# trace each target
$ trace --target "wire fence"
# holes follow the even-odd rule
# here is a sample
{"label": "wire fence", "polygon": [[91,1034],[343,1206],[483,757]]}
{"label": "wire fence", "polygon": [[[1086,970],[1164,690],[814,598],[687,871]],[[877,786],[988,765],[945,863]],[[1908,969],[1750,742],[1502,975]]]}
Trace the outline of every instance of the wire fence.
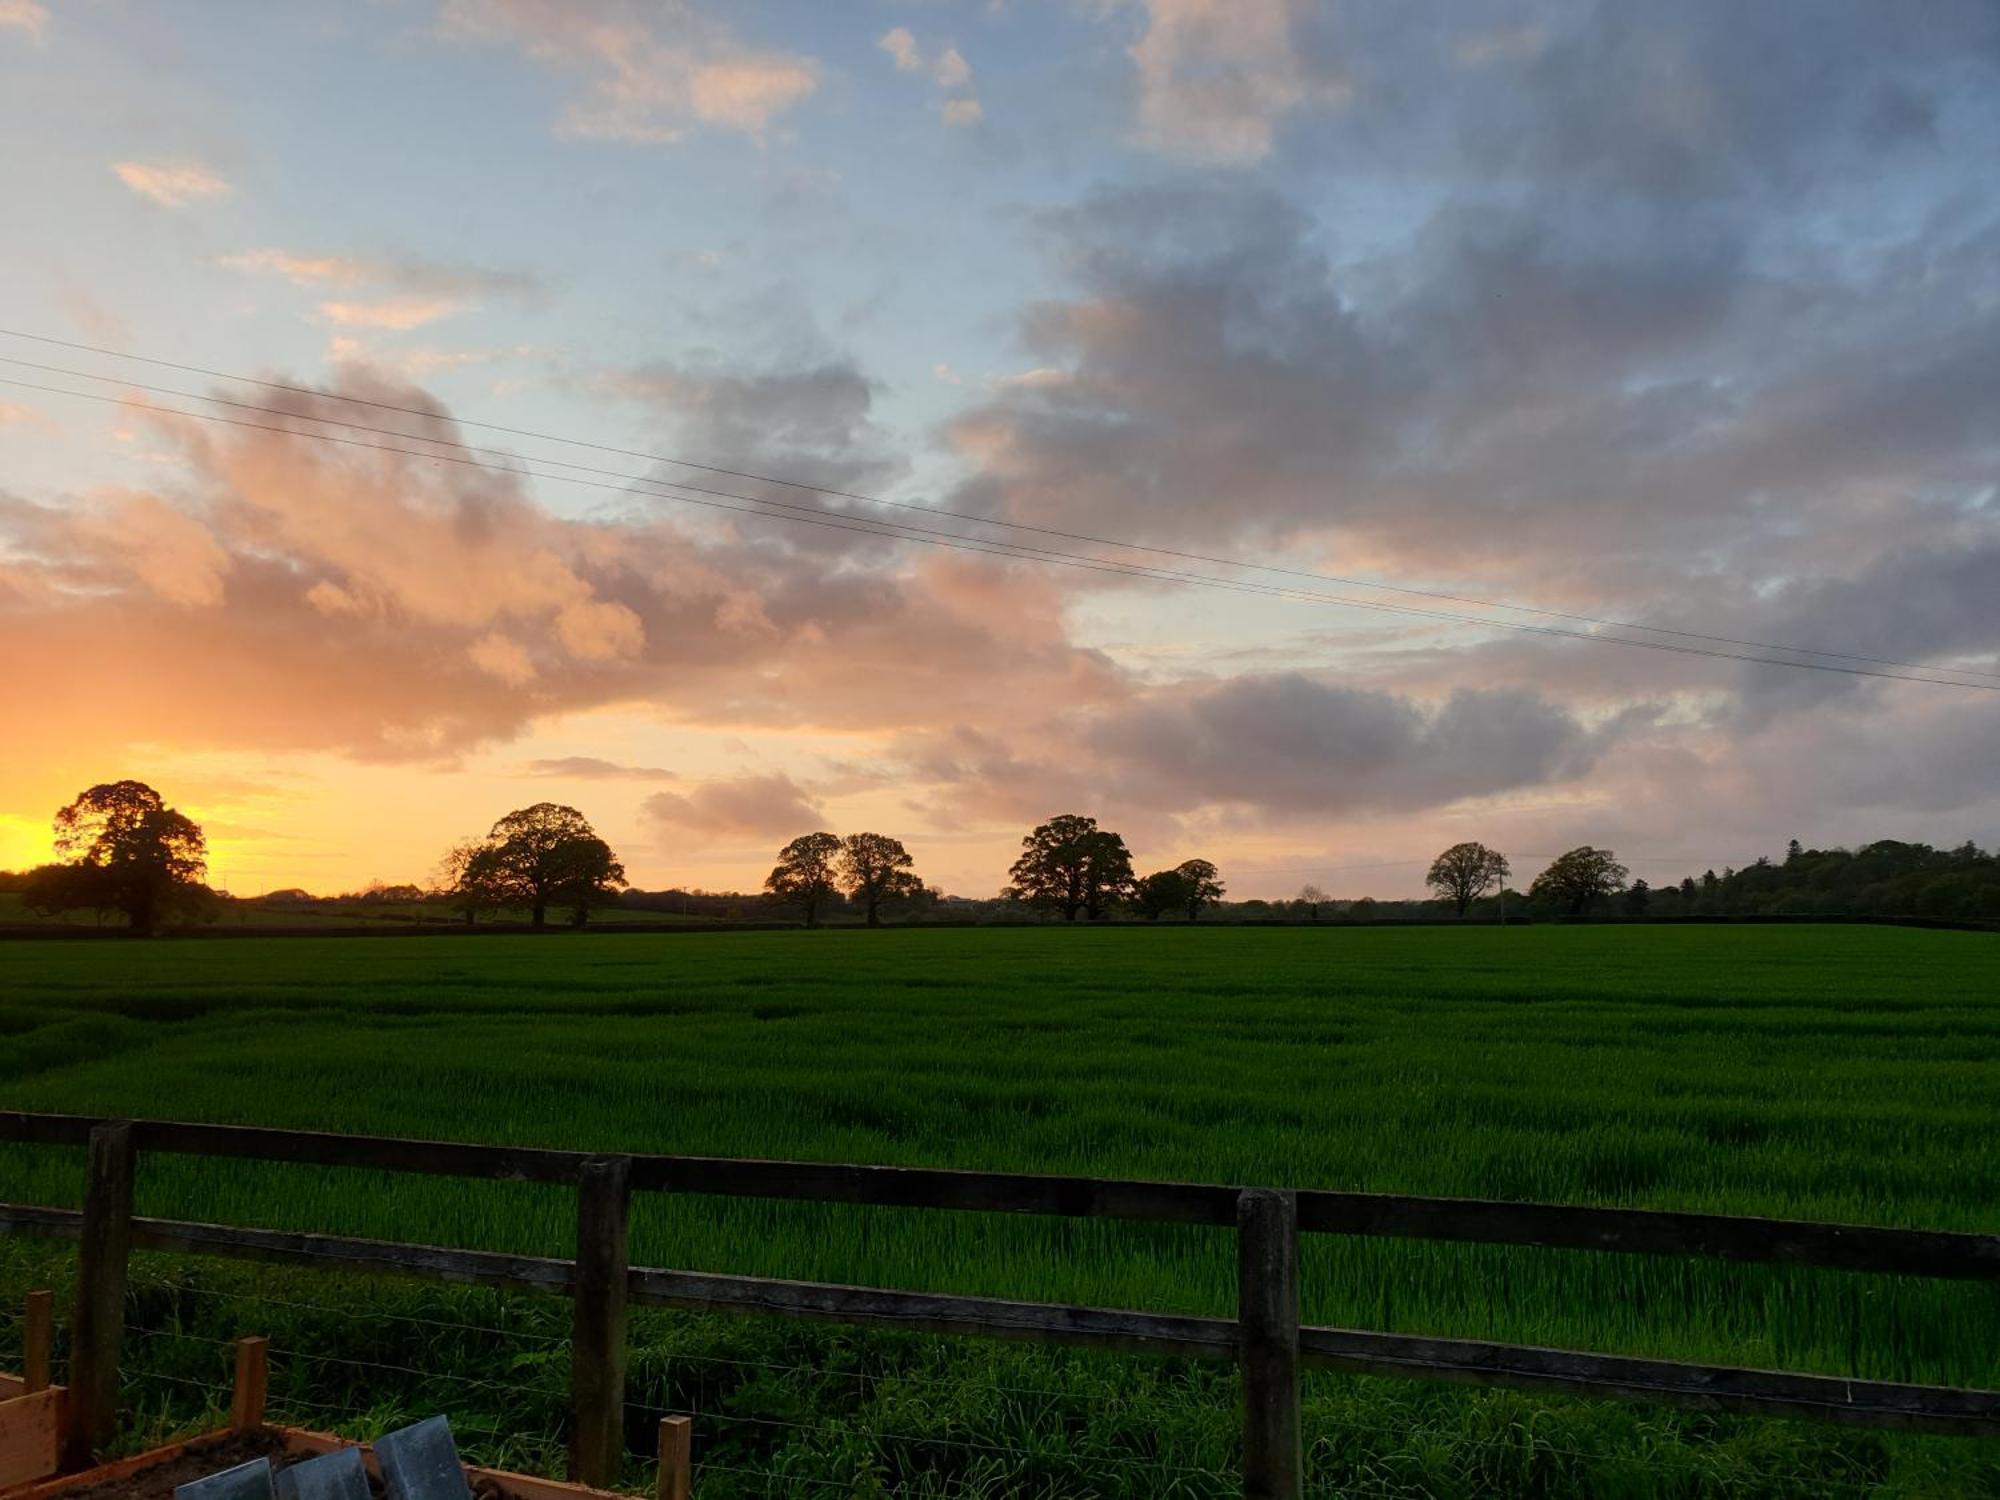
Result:
{"label": "wire fence", "polygon": [[[635,1321],[622,1486],[650,1490],[658,1461],[647,1440],[668,1415],[692,1419],[696,1500],[835,1494],[939,1500],[1140,1496],[1201,1500],[1241,1493],[1225,1438],[1214,1454],[1178,1447],[1156,1430],[1117,1419],[1122,1385],[1082,1365],[1074,1383],[1025,1383],[949,1366],[945,1341],[914,1337],[815,1363],[779,1334],[772,1357],[655,1346],[645,1335],[682,1315],[647,1313]],[[129,1298],[122,1404],[133,1413],[132,1442],[160,1441],[220,1424],[229,1409],[236,1339],[252,1333],[268,1337],[270,1420],[365,1439],[437,1410],[447,1411],[469,1461],[533,1472],[561,1472],[568,1419],[567,1303],[520,1293],[468,1299],[450,1316],[359,1296],[350,1304],[178,1280],[134,1285]],[[1844,1497],[1882,1494],[1878,1467],[1825,1454],[1809,1474],[1769,1469],[1732,1451],[1667,1475],[1645,1455],[1576,1446],[1524,1429],[1460,1456],[1482,1473],[1513,1472],[1527,1493],[1585,1492],[1623,1470],[1647,1494],[1705,1496],[1747,1493]],[[1308,1443],[1309,1494],[1392,1500],[1440,1493],[1439,1455],[1420,1446],[1375,1446],[1366,1455],[1323,1434]],[[0,1307],[0,1350],[17,1351],[25,1319],[18,1307]],[[1190,1389],[1190,1400],[1210,1399],[1229,1429],[1225,1380]],[[1470,1471],[1450,1492],[1482,1493]],[[459,1363],[470,1357],[494,1361],[476,1373]],[[998,1432],[969,1425],[999,1415]]]}

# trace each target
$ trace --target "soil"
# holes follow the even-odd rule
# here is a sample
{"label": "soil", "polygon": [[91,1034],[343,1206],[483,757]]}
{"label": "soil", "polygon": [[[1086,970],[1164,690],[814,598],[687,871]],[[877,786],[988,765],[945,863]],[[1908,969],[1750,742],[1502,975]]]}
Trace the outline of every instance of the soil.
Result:
{"label": "soil", "polygon": [[216,1443],[194,1447],[172,1459],[125,1477],[104,1480],[64,1490],[62,1500],[172,1500],[175,1487],[265,1455],[272,1459],[274,1466],[282,1467],[286,1461],[280,1440],[272,1433],[245,1433],[232,1435]]}

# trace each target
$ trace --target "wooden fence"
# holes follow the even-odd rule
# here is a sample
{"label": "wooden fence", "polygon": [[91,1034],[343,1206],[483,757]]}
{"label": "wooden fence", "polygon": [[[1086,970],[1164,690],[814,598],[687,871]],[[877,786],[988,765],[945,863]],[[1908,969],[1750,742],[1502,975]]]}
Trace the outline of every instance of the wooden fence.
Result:
{"label": "wooden fence", "polygon": [[[573,1298],[571,1470],[583,1483],[609,1484],[618,1465],[623,1409],[627,1305],[788,1316],[861,1326],[1020,1339],[1140,1353],[1237,1361],[1243,1374],[1243,1492],[1254,1500],[1295,1500],[1302,1490],[1299,1372],[1302,1366],[1609,1397],[1947,1434],[2000,1436],[2000,1393],[1718,1366],[1497,1343],[1299,1325],[1297,1242],[1300,1233],[1373,1236],[1707,1258],[1938,1278],[2000,1281],[2000,1236],[1688,1213],[1406,1196],[892,1167],[581,1152],[200,1124],[0,1111],[0,1141],[88,1148],[82,1211],[0,1203],[0,1231],[80,1242],[70,1375],[70,1453],[78,1463],[113,1434],[128,1255],[134,1248],[544,1291]],[[635,1267],[627,1259],[627,1215],[633,1191],[1231,1226],[1238,1236],[1239,1302],[1234,1320]],[[135,1167],[142,1152],[554,1184],[577,1192],[577,1256],[567,1260],[134,1216]]]}

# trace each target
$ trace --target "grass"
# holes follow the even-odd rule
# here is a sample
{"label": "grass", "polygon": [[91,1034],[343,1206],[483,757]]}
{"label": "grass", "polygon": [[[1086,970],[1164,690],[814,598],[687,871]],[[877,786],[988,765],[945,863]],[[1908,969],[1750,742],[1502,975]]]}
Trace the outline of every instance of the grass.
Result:
{"label": "grass", "polygon": [[[1988,1230],[2000,1223],[2000,1151],[1991,1116],[2000,1073],[2000,947],[1987,935],[1866,928],[1534,928],[913,931],[0,946],[0,1105],[616,1149],[907,1163],[1611,1203]],[[1228,1372],[1009,1347],[651,1315],[639,1321],[633,1365],[644,1402],[703,1412],[697,1445],[777,1482],[714,1470],[701,1494],[879,1492],[937,1494],[1210,1494],[1233,1463]],[[1577,1253],[1312,1239],[1303,1260],[1308,1320],[1920,1381],[2000,1386],[2000,1293],[1989,1287]],[[1995,1443],[1900,1438],[1364,1379],[1315,1377],[1308,1387],[1315,1481],[1321,1494],[1914,1494],[2000,1491]],[[714,1200],[640,1200],[632,1254],[646,1264],[1225,1314],[1234,1295],[1230,1235],[1194,1229]],[[508,1369],[494,1425],[547,1463],[562,1409],[561,1311],[435,1288],[339,1286],[381,1314],[370,1322],[254,1304],[257,1296],[332,1306],[325,1280],[164,1263],[142,1267],[134,1313],[184,1337],[147,1336],[163,1375],[219,1368],[217,1339],[257,1318],[304,1355],[348,1348],[406,1372],[342,1385],[346,1367],[298,1360],[280,1389],[365,1426],[427,1401],[462,1414],[494,1394],[452,1380]],[[154,1158],[141,1169],[140,1211],[538,1253],[567,1250],[574,1206],[553,1189]],[[82,1175],[73,1152],[0,1150],[0,1197],[72,1204]],[[17,1246],[0,1251],[0,1290],[61,1271],[61,1255]],[[431,1327],[526,1319],[554,1344]],[[186,1386],[158,1386],[156,1425],[188,1420]]]}

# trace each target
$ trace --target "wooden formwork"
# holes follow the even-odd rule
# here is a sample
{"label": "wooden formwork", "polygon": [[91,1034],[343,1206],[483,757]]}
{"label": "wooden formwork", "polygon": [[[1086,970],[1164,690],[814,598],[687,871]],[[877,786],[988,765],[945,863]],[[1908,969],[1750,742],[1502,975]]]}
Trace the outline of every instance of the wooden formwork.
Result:
{"label": "wooden formwork", "polygon": [[66,1392],[50,1382],[53,1329],[51,1292],[40,1291],[29,1294],[25,1308],[22,1369],[19,1375],[0,1372],[0,1492],[54,1475],[59,1467]]}
{"label": "wooden formwork", "polygon": [[[271,1436],[285,1457],[308,1458],[346,1447],[358,1448],[370,1477],[379,1480],[380,1472],[372,1445],[321,1432],[266,1422],[267,1346],[263,1338],[239,1339],[229,1426],[66,1474],[59,1474],[63,1389],[53,1386],[0,1401],[0,1500],[55,1500],[91,1486],[131,1479],[157,1467],[252,1434]],[[466,1465],[467,1480],[476,1500],[631,1500],[612,1491],[503,1470]],[[662,1468],[659,1486],[660,1500],[686,1500],[688,1493],[686,1418],[663,1424]],[[0,1397],[28,1378],[0,1375]]]}

